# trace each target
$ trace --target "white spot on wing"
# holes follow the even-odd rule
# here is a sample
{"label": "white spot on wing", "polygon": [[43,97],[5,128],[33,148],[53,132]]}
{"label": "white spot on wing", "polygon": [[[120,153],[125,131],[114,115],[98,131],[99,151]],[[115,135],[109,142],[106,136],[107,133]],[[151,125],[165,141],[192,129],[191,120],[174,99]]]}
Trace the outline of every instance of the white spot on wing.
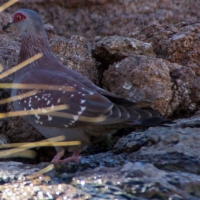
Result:
{"label": "white spot on wing", "polygon": [[39,121],[40,117],[38,114],[35,114],[35,116]]}
{"label": "white spot on wing", "polygon": [[34,121],[38,124],[41,124],[42,126],[43,122],[36,120]]}
{"label": "white spot on wing", "polygon": [[87,108],[83,106],[82,108],[82,106],[80,107],[82,112]]}
{"label": "white spot on wing", "polygon": [[81,100],[81,104],[85,103],[86,100]]}
{"label": "white spot on wing", "polygon": [[49,99],[47,102],[47,105],[51,104],[50,103]]}
{"label": "white spot on wing", "polygon": [[48,121],[51,121],[52,119],[52,117],[48,115]]}
{"label": "white spot on wing", "polygon": [[82,113],[82,111],[78,111],[78,115],[81,115]]}
{"label": "white spot on wing", "polygon": [[77,115],[73,115],[73,118],[76,122],[79,116]]}

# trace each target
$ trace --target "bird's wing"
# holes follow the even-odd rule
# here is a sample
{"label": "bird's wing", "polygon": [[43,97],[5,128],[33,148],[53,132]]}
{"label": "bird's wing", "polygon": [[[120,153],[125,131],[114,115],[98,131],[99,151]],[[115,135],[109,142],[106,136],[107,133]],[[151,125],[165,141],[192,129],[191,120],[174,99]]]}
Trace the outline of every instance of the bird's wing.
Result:
{"label": "bird's wing", "polygon": [[[64,127],[83,126],[87,124],[109,124],[121,122],[126,120],[130,117],[130,113],[125,109],[121,106],[117,106],[108,99],[94,90],[90,89],[79,81],[72,78],[58,71],[54,71],[40,70],[40,74],[37,70],[32,70],[23,77],[20,83],[25,84],[45,84],[47,88],[42,90],[40,85],[36,85],[33,90],[36,90],[32,96],[24,98],[23,97],[25,93],[30,92],[30,89],[18,89],[16,94],[20,95],[18,101],[19,105],[19,109],[24,110],[32,110],[31,120],[33,120],[40,125],[49,126]],[[60,106],[65,105],[66,107],[60,110],[55,110]],[[136,119],[140,118],[137,112],[135,112],[135,117]],[[55,90],[52,90],[52,85],[56,86]],[[33,111],[41,112],[39,111],[43,112],[39,114]]]}

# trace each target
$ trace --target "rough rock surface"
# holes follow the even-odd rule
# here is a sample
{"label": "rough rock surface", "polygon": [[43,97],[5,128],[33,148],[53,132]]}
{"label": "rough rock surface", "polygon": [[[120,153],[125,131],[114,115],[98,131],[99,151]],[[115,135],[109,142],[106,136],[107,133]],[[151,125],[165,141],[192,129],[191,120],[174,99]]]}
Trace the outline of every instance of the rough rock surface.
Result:
{"label": "rough rock surface", "polygon": [[147,100],[153,103],[154,108],[161,112],[162,114],[166,114],[170,103],[172,98],[173,91],[171,90],[172,84],[170,76],[170,71],[168,65],[172,65],[169,62],[161,59],[157,59],[152,57],[142,56],[138,56],[134,55],[126,58],[121,61],[116,63],[109,67],[109,69],[104,72],[103,87],[108,90],[113,92],[125,98],[135,101],[143,101]]}
{"label": "rough rock surface", "polygon": [[176,123],[170,127],[158,127],[150,128],[145,131],[136,131],[126,136],[119,139],[114,148],[114,152],[118,154],[124,152],[129,152],[130,156],[129,160],[143,160],[143,162],[149,162],[154,163],[155,166],[172,171],[180,170],[189,172],[199,174],[198,164],[196,164],[200,162],[200,157],[198,153],[200,139],[199,132],[200,131],[199,127],[200,119],[198,114],[190,118],[178,120],[175,121]]}
{"label": "rough rock surface", "polygon": [[106,37],[96,37],[95,40],[95,44],[93,49],[92,50],[93,56],[100,62],[106,65],[114,63],[134,54],[140,55],[144,55],[152,57],[155,57],[151,43],[145,43],[130,37],[114,36],[108,36]]}
{"label": "rough rock surface", "polygon": [[200,23],[187,23],[183,22],[175,25],[164,25],[166,26],[156,25],[150,26],[143,28],[140,32],[130,33],[129,35],[137,38],[140,40],[151,43],[154,51],[159,58],[163,58],[171,62],[180,64],[186,66],[190,68],[194,71],[197,76],[200,76],[199,64],[200,60],[199,56],[200,52]]}
{"label": "rough rock surface", "polygon": [[[183,67],[175,69],[171,69],[171,76],[176,88],[176,92],[174,97],[173,106],[178,110],[194,111],[194,110],[199,108],[198,103],[200,99],[200,89],[199,85],[200,81],[199,77],[200,75],[199,66],[200,60],[199,56],[200,52],[200,40],[199,33],[200,23],[187,23],[183,22],[175,25],[170,25],[166,26],[156,25],[149,26],[144,28],[139,32],[130,33],[129,35],[145,42],[149,42],[152,44],[154,52],[156,53],[157,57],[165,59],[171,62],[178,63]],[[182,103],[178,105],[176,99],[182,99]]]}
{"label": "rough rock surface", "polygon": [[160,127],[150,128],[144,132],[132,132],[129,136],[125,136],[118,141],[113,151],[88,156],[84,156],[78,166],[74,164],[55,165],[53,170],[46,174],[40,173],[36,175],[34,173],[44,168],[50,164],[41,162],[39,165],[31,165],[13,162],[8,162],[0,163],[1,185],[1,192],[0,197],[6,199],[27,199],[31,198],[40,199],[57,199],[61,198],[82,199],[115,199],[130,200],[134,199],[138,200],[153,199],[191,199],[196,200],[200,198],[199,187],[200,187],[199,168],[200,160],[199,153],[199,115],[187,119],[177,120],[177,124],[172,125],[171,127]]}
{"label": "rough rock surface", "polygon": [[[73,34],[76,35],[81,35],[91,39],[98,35],[102,36],[119,35],[123,36],[130,32],[138,30],[142,27],[153,24],[174,24],[183,21],[190,21],[194,22],[199,20],[200,1],[194,1],[182,0],[182,2],[170,0],[155,0],[147,2],[146,0],[142,0],[138,1],[134,0],[83,0],[68,0],[64,1],[60,0],[20,0],[20,1],[6,10],[12,12],[19,8],[29,8],[37,10],[41,15],[44,22],[51,24],[55,27],[56,34],[69,37]],[[0,0],[0,5],[8,1],[6,0]]]}
{"label": "rough rock surface", "polygon": [[75,36],[75,35],[68,39],[61,37],[57,37],[51,38],[50,43],[51,48],[54,53],[56,53],[57,56],[61,62],[69,68],[74,70],[80,73],[85,76],[91,80],[96,84],[99,84],[97,68],[96,69],[96,64],[94,58],[91,57],[91,52],[89,48],[89,46],[85,38],[81,36]]}

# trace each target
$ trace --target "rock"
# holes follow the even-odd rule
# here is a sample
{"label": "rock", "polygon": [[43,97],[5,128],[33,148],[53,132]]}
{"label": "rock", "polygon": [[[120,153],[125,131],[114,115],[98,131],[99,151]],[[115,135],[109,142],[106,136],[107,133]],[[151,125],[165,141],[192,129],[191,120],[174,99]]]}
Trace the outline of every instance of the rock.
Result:
{"label": "rock", "polygon": [[[0,53],[0,64],[2,65],[3,71],[3,72],[6,71],[11,68],[15,66],[17,62],[19,52],[20,44],[17,40],[16,42],[16,38],[11,38],[11,36],[7,34],[0,34],[0,46],[1,44]],[[0,80],[1,84],[3,82],[12,82],[13,76],[13,74],[10,75]]]}
{"label": "rock", "polygon": [[171,62],[186,66],[190,68],[194,71],[197,76],[200,76],[199,64],[200,60],[199,56],[200,52],[200,40],[199,35],[200,23],[187,23],[183,22],[175,25],[164,26],[158,25],[149,26],[144,28],[139,32],[134,34],[130,34],[130,36],[133,35],[133,37],[143,41],[151,43],[155,52],[157,57],[166,59]]}
{"label": "rock", "polygon": [[188,112],[192,112],[198,108],[198,104],[200,96],[200,80],[199,78],[200,74],[199,67],[200,57],[199,59],[200,50],[199,46],[200,46],[199,32],[200,24],[198,23],[183,23],[185,22],[174,25],[166,26],[157,25],[151,26],[144,28],[141,32],[129,34],[135,38],[140,39],[145,42],[151,42],[154,50],[157,56],[158,57],[166,59],[172,62],[181,63],[182,67],[174,69],[170,69],[172,78],[174,83],[173,88],[176,88],[174,93],[172,106],[172,110],[178,110],[175,112],[180,112],[184,111]]}
{"label": "rock", "polygon": [[98,74],[95,61],[91,56],[91,54],[88,43],[87,43],[85,38],[81,36],[72,36],[70,37],[72,38],[68,39],[61,37],[55,37],[50,40],[50,45],[53,52],[57,55],[61,62],[69,68],[74,70],[80,73],[85,76],[91,80],[96,84],[100,83],[99,82],[98,78]]}
{"label": "rock", "polygon": [[[169,172],[157,169],[156,167],[149,163],[134,162],[136,163],[128,162],[119,167],[114,167],[110,168],[102,166],[94,169],[89,169],[82,171],[78,171],[74,173],[67,173],[57,172],[55,168],[51,171],[44,174],[39,171],[43,168],[42,165],[31,166],[31,165],[13,162],[7,162],[5,163],[0,163],[1,168],[0,173],[4,184],[0,187],[1,191],[0,198],[5,199],[32,199],[30,198],[44,199],[112,199],[116,198],[122,200],[127,200],[131,199],[140,200],[152,199],[156,197],[161,197],[165,199],[190,199],[197,200],[200,196],[198,188],[200,184],[199,175],[192,174],[185,172]],[[39,177],[34,173],[40,173]],[[14,180],[18,177],[16,181]]]}
{"label": "rock", "polygon": [[172,110],[176,110],[176,113],[185,111],[185,112],[189,113],[193,112],[199,108],[198,103],[200,99],[200,79],[195,73],[192,69],[184,66],[180,67],[182,68],[178,68],[171,71],[171,77],[174,83],[173,87],[172,88],[174,92],[173,95],[174,93],[171,103],[171,108]]}
{"label": "rock", "polygon": [[161,168],[175,171],[174,170],[178,169],[182,171],[186,171],[192,173],[199,173],[198,164],[196,163],[200,163],[200,157],[198,153],[200,139],[199,132],[200,131],[199,126],[200,121],[199,118],[199,114],[190,118],[186,119],[177,120],[175,124],[168,128],[160,127],[149,128],[149,129],[143,132],[138,132],[140,131],[133,132],[127,136],[123,137],[119,139],[114,148],[115,153],[129,152],[129,161],[138,160],[143,160],[143,162],[153,162],[155,166]]}
{"label": "rock", "polygon": [[155,52],[154,54],[152,46],[150,43],[146,43],[135,39],[134,38],[118,36],[108,36],[110,37],[105,37],[101,38],[97,37],[95,40],[94,50],[93,48],[92,52],[94,57],[98,61],[104,64],[112,64],[115,62],[120,61],[124,58],[134,55],[144,55],[152,57],[155,57]]}
{"label": "rock", "polygon": [[[20,142],[34,142],[45,138],[35,129],[30,125],[24,121],[24,120],[19,117],[11,117],[13,118],[8,118],[4,125],[3,126],[3,134],[7,136],[11,141],[15,143]],[[12,104],[8,104],[8,110],[6,111],[10,112],[14,111],[13,105]]]}
{"label": "rock", "polygon": [[118,62],[108,67],[110,68],[104,72],[103,85],[104,88],[118,95],[129,99],[133,101],[149,101],[153,103],[153,107],[159,111],[163,114],[170,114],[167,113],[172,97],[173,93],[171,89],[172,85],[170,76],[170,72],[168,66],[172,64],[167,61],[160,59],[158,59],[151,57],[135,55],[135,56],[128,57],[119,62]]}
{"label": "rock", "polygon": [[[118,35],[123,36],[128,35],[129,32],[137,31],[142,27],[153,24],[174,24],[183,21],[190,21],[194,22],[199,20],[200,2],[192,2],[188,3],[188,0],[182,0],[181,3],[174,1],[163,0],[158,2],[155,0],[148,2],[146,0],[136,1],[128,0],[124,1],[120,0],[115,0],[111,1],[105,0],[69,0],[65,1],[59,0],[25,0],[20,1],[6,10],[11,13],[17,9],[22,7],[37,10],[42,17],[44,22],[52,24],[55,28],[56,34],[68,37],[73,34],[76,35],[81,35],[89,39],[93,40],[97,35],[102,36]],[[7,0],[1,0],[0,4],[7,2]]]}

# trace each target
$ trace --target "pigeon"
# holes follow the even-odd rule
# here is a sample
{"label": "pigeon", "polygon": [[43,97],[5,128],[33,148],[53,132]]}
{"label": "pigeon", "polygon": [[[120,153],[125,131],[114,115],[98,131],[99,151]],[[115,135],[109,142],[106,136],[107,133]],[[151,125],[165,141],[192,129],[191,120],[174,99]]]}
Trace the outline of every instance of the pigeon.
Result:
{"label": "pigeon", "polygon": [[[95,85],[87,78],[75,71],[64,66],[52,52],[48,43],[48,39],[42,22],[38,13],[33,10],[27,9],[19,9],[13,15],[12,20],[2,28],[4,30],[13,25],[19,31],[21,38],[21,46],[18,61],[20,63],[37,54],[42,53],[42,57],[19,70],[15,73],[13,83],[27,84],[35,84],[35,88],[36,92],[30,97],[22,98],[25,93],[31,91],[31,89],[13,88],[11,94],[12,98],[17,95],[19,98],[13,102],[15,111],[24,110],[41,111],[41,114],[35,113],[21,117],[40,132],[44,136],[48,139],[54,137],[64,135],[66,141],[80,141],[80,145],[76,146],[55,147],[57,153],[52,160],[53,163],[64,163],[72,161],[78,163],[80,159],[79,154],[83,150],[90,144],[99,141],[107,135],[114,133],[118,130],[125,127],[144,126],[144,127],[159,126],[169,122],[169,120],[162,117],[160,113],[151,108],[151,103],[143,101],[138,102],[134,102],[120,97]],[[48,86],[57,86],[57,90],[46,88],[40,88],[39,83]],[[62,159],[65,150],[72,152],[72,156]],[[60,110],[54,110],[58,105],[67,105]],[[47,113],[47,107],[51,109]]]}

